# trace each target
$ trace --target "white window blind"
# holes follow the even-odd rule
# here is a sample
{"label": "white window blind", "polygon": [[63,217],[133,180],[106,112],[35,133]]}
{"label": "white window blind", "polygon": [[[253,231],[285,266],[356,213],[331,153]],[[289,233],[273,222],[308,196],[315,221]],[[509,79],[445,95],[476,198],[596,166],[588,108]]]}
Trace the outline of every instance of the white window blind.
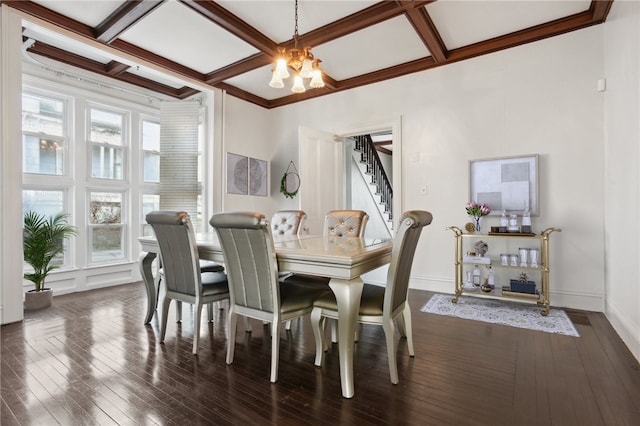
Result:
{"label": "white window blind", "polygon": [[160,145],[160,210],[185,210],[195,219],[197,211],[197,200],[199,192],[198,179],[198,141],[199,103],[194,101],[179,101],[175,102],[162,102],[160,110],[161,114]]}

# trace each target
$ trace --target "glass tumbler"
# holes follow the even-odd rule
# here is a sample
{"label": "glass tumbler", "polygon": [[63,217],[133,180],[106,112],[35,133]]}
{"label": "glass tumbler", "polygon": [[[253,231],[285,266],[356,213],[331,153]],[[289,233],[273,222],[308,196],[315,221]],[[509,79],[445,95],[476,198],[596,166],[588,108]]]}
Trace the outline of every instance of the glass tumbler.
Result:
{"label": "glass tumbler", "polygon": [[527,248],[520,248],[518,249],[519,253],[520,263],[520,267],[527,267],[527,263],[529,255],[529,249]]}
{"label": "glass tumbler", "polygon": [[539,250],[537,249],[529,249],[529,259],[530,267],[534,268],[538,268],[539,266]]}

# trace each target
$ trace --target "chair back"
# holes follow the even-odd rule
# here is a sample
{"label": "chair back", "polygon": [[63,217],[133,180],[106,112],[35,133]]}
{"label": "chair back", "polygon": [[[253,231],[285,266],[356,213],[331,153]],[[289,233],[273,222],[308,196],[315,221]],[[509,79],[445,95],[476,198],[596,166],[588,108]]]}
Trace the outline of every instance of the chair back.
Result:
{"label": "chair back", "polygon": [[146,222],[153,228],[159,247],[159,255],[164,274],[163,280],[166,286],[167,292],[173,292],[195,296],[201,293],[201,278],[199,266],[199,257],[193,229],[188,213],[183,211],[153,211],[146,215]]}
{"label": "chair back", "polygon": [[213,215],[210,220],[210,224],[217,232],[223,253],[229,286],[231,303],[235,305],[257,310],[274,313],[279,311],[280,303],[277,260],[271,232],[267,221],[262,213],[248,212],[233,212]]}
{"label": "chair back", "polygon": [[361,210],[335,210],[327,213],[325,217],[324,234],[326,236],[345,237],[364,237],[366,225],[369,217],[367,213]]}
{"label": "chair back", "polygon": [[405,212],[401,218],[398,230],[395,237],[392,251],[392,255],[388,272],[383,309],[383,312],[390,314],[400,307],[403,307],[407,299],[408,288],[411,269],[418,241],[420,237],[423,227],[430,224],[432,220],[432,214],[426,211],[415,210]]}
{"label": "chair back", "polygon": [[302,230],[303,224],[307,217],[306,213],[301,210],[282,210],[274,213],[271,220],[272,235],[298,235],[301,230]]}

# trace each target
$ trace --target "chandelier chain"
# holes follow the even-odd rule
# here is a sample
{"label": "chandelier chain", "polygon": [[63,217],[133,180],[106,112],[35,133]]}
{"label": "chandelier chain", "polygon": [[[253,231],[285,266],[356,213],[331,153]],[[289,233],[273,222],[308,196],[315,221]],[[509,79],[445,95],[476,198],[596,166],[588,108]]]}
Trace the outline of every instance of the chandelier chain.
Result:
{"label": "chandelier chain", "polygon": [[297,42],[298,32],[298,0],[295,0],[295,20],[294,33],[294,37],[296,40]]}

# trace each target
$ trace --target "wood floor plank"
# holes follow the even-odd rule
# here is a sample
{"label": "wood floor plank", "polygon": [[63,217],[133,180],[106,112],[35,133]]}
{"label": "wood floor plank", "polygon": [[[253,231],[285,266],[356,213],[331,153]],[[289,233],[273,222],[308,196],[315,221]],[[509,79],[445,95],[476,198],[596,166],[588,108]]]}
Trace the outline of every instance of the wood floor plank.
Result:
{"label": "wood floor plank", "polygon": [[314,367],[315,345],[308,317],[294,322],[292,330],[280,332],[279,380],[275,385],[269,382],[271,339],[269,328],[254,320],[249,334],[240,320],[233,364],[225,364],[227,302],[216,303],[213,323],[207,323],[203,312],[198,356],[191,355],[193,328],[190,305],[184,305],[182,322],[175,323],[175,306],[170,309],[165,343],[160,344],[158,315],[147,325],[142,325],[146,302],[141,282],[54,298],[54,306],[43,311],[27,312],[24,322],[2,326],[0,363],[1,399],[0,422],[4,425],[68,424],[113,425],[255,424],[260,425],[368,425],[391,424],[416,425],[632,425],[640,416],[640,368],[602,314],[573,312],[580,338],[576,338],[419,312],[433,292],[410,290],[416,357],[409,357],[405,339],[398,338],[397,357],[400,384],[391,385],[383,333],[379,326],[360,326],[354,354],[355,398],[345,400],[341,394],[337,345],[331,345],[321,368]]}

